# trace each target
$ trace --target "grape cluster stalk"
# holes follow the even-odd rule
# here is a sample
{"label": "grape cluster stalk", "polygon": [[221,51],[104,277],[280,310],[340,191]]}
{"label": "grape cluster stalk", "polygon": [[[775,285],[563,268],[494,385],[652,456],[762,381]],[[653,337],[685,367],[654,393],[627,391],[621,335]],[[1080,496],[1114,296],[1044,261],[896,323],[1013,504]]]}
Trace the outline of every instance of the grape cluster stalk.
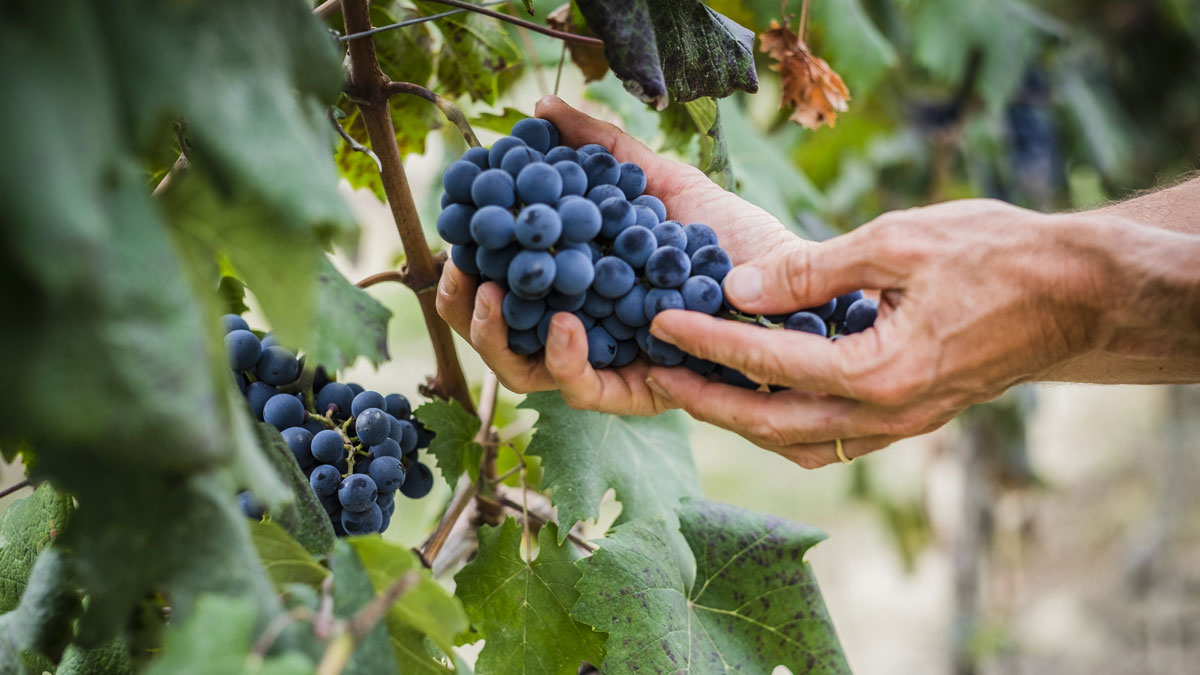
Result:
{"label": "grape cluster stalk", "polygon": [[[412,414],[410,402],[400,394],[383,395],[353,383],[334,382],[322,366],[315,367],[310,386],[302,386],[303,361],[269,334],[260,338],[240,315],[228,314],[222,318],[228,359],[235,381],[255,418],[277,428],[331,521],[337,536],[358,535],[386,530],[394,513],[396,492],[414,500],[429,494],[435,480],[432,471],[419,460],[419,450],[427,448],[434,436]],[[261,519],[265,512],[250,491],[238,493],[239,504],[247,518]]]}

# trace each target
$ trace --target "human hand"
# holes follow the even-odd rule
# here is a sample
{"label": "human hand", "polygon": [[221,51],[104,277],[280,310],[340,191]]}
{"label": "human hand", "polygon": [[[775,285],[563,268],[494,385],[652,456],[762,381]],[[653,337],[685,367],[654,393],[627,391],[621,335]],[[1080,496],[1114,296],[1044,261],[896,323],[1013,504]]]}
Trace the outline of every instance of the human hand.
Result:
{"label": "human hand", "polygon": [[[507,348],[507,328],[499,311],[505,293],[495,282],[482,283],[447,262],[440,282],[436,304],[439,314],[477,351],[507,389],[519,393],[558,389],[569,406],[619,414],[653,415],[671,406],[645,384],[649,366],[642,358],[623,368],[594,370],[587,360],[587,339],[582,323],[572,313],[560,312],[551,320],[545,351],[531,356],[520,356]],[[685,224],[702,221],[714,229],[734,264],[756,260],[773,251],[788,251],[806,244],[769,214],[716,185],[697,168],[661,157],[613,125],[590,117],[553,96],[538,102],[535,114],[556,124],[564,144],[575,148],[592,142],[606,146],[619,161],[640,164],[647,177],[646,192],[663,200],[669,218]]]}
{"label": "human hand", "polygon": [[[1043,215],[991,200],[969,200],[886,214],[846,235],[815,245],[750,259],[727,275],[724,285],[727,300],[747,313],[776,314],[822,304],[832,297],[861,288],[882,290],[879,315],[872,329],[834,341],[795,331],[769,329],[678,310],[661,313],[652,324],[651,334],[697,356],[736,368],[755,381],[793,388],[775,393],[753,392],[710,381],[684,368],[651,367],[649,385],[666,405],[682,407],[695,417],[729,429],[810,469],[837,461],[834,439],[842,439],[848,457],[861,456],[901,438],[933,431],[972,404],[994,398],[1014,384],[1041,378],[1094,351],[1106,341],[1113,298],[1108,266],[1094,241],[1121,231],[1128,221],[1105,216],[1081,229],[1076,217]],[[1097,232],[1097,225],[1112,224],[1108,233]]]}

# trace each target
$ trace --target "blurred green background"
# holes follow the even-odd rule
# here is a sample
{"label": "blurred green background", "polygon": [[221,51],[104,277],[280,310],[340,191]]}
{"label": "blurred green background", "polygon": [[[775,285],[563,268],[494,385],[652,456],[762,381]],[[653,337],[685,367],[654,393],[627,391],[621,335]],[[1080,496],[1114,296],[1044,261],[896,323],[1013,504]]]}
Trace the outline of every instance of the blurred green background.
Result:
{"label": "blurred green background", "polygon": [[[1200,387],[1028,386],[970,411],[937,433],[903,442],[851,465],[807,472],[724,431],[694,423],[691,441],[706,492],[711,498],[821,526],[831,535],[810,554],[851,664],[856,673],[1187,673],[1200,662],[1200,510],[1194,487],[1200,474]],[[759,54],[760,93],[726,98],[719,107],[736,192],[770,211],[805,237],[822,239],[852,228],[886,211],[964,197],[992,197],[1043,210],[1080,209],[1165,184],[1193,171],[1200,154],[1200,3],[1193,0],[1057,0],[1038,3],[1009,0],[815,0],[808,43],[844,77],[853,98],[833,129],[802,130],[779,107],[779,79]],[[514,29],[511,36],[531,59],[504,76],[502,97],[493,108],[467,105],[469,117],[510,107],[530,115],[537,98],[553,91],[592,115],[618,123],[650,146],[686,161],[698,161],[699,141],[673,133],[672,117],[645,109],[611,76],[589,84],[569,62],[557,75],[562,43]],[[391,362],[378,370],[361,364],[342,377],[419,399],[415,388],[431,371],[432,355],[416,302],[405,289],[382,284],[371,289],[395,314],[390,327]],[[342,186],[364,229],[357,249],[338,251],[336,263],[351,280],[394,266],[403,257],[389,211],[368,191]],[[443,128],[405,162],[433,246],[441,169],[465,149],[456,131]],[[397,515],[386,537],[414,545],[429,531],[449,491],[443,486]],[[708,5],[760,33],[782,16],[779,0],[709,0]],[[485,368],[465,344],[459,344],[470,378],[478,386]],[[14,467],[1,467],[0,485],[15,482]],[[559,3],[538,1],[537,22]],[[519,398],[505,391],[505,420]],[[485,146],[498,135],[479,129]],[[787,10],[798,15],[802,2],[791,0]]]}

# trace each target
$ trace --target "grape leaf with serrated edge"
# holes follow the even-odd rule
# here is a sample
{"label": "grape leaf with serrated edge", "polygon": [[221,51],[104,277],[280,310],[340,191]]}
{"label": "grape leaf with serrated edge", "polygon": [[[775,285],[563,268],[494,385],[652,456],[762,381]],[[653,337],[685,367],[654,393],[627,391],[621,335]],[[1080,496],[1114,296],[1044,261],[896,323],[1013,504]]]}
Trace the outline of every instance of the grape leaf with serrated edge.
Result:
{"label": "grape leaf with serrated edge", "polygon": [[458,401],[433,400],[422,405],[414,413],[421,423],[436,434],[427,451],[437,458],[439,469],[450,487],[455,486],[463,472],[473,478],[478,475],[483,450],[481,445],[474,440],[481,425],[480,420],[466,411]]}

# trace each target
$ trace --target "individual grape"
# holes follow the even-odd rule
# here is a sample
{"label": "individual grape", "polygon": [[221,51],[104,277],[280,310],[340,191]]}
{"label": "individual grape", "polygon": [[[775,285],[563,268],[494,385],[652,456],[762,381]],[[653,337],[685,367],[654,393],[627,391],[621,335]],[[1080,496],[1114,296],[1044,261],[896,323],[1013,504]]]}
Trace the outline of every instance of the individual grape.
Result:
{"label": "individual grape", "polygon": [[481,247],[478,251],[476,257],[476,262],[482,276],[486,279],[493,281],[506,281],[511,262],[522,249],[515,243],[502,249],[494,250]]}
{"label": "individual grape", "polygon": [[685,309],[685,304],[681,293],[674,289],[654,288],[645,293],[643,304],[643,311],[648,323],[652,321],[660,312],[672,309]]}
{"label": "individual grape", "polygon": [[249,330],[249,325],[243,318],[236,314],[229,313],[222,316],[221,319],[224,332],[226,334],[236,330]]}
{"label": "individual grape", "polygon": [[262,346],[257,336],[247,330],[239,329],[226,333],[224,340],[229,363],[231,368],[235,371],[244,371],[253,368],[260,358],[262,351]]}
{"label": "individual grape", "polygon": [[268,384],[278,386],[291,383],[298,377],[300,367],[298,361],[293,353],[282,347],[275,346],[263,350],[256,367],[256,374],[259,380]]}
{"label": "individual grape", "polygon": [[851,305],[864,297],[862,290],[857,290],[837,297],[835,308],[831,316],[833,321],[840,322],[844,322],[849,308]]}
{"label": "individual grape", "polygon": [[516,187],[518,196],[521,201],[528,204],[533,203],[555,204],[562,197],[563,183],[562,176],[551,166],[541,162],[530,164],[521,170],[516,179]]}
{"label": "individual grape", "polygon": [[583,196],[587,191],[588,183],[587,176],[581,165],[570,161],[558,161],[551,166],[558,172],[562,180],[563,186],[562,191],[564,195],[568,195]]}
{"label": "individual grape", "polygon": [[691,257],[691,269],[693,274],[707,276],[712,278],[719,283],[723,281],[725,277],[732,269],[732,263],[726,251],[717,245],[709,245],[696,250]]}
{"label": "individual grape", "polygon": [[526,147],[525,141],[512,136],[508,136],[497,140],[489,151],[488,164],[491,169],[500,169],[503,158],[510,150],[520,147]]}
{"label": "individual grape", "polygon": [[[545,345],[547,340],[549,327],[552,318],[557,312],[548,311],[539,322],[535,330],[535,336],[540,345]],[[510,344],[511,342],[511,335],[510,337]]]}
{"label": "individual grape", "polygon": [[805,309],[804,311],[815,314],[822,319],[829,319],[833,314],[836,308],[837,303],[837,299],[835,298],[819,306]]}
{"label": "individual grape", "polygon": [[409,467],[404,483],[400,487],[400,493],[411,499],[418,499],[427,495],[432,489],[434,482],[433,472],[424,464],[417,462]]}
{"label": "individual grape", "polygon": [[344,509],[340,516],[340,523],[348,536],[357,536],[379,532],[383,522],[383,513],[377,504],[372,503],[360,513]]}
{"label": "individual grape", "polygon": [[613,245],[613,253],[636,269],[643,268],[651,255],[657,249],[657,241],[652,231],[642,226],[635,225],[625,229],[616,236]]}
{"label": "individual grape", "polygon": [[514,216],[506,209],[495,205],[482,207],[471,217],[469,225],[469,234],[473,242],[484,248],[495,250],[502,249],[512,243],[516,237]]}
{"label": "individual grape", "polygon": [[724,297],[720,286],[712,277],[702,276],[693,276],[685,281],[680,292],[686,309],[714,315],[722,308]]}
{"label": "individual grape", "polygon": [[521,139],[531,148],[543,153],[547,152],[551,147],[551,137],[549,127],[550,123],[545,120],[534,118],[527,118],[519,121],[512,127],[511,136]]}
{"label": "individual grape", "polygon": [[636,280],[633,268],[625,261],[613,256],[605,256],[595,263],[595,278],[593,282],[593,288],[599,295],[612,299],[618,298],[629,292]]}
{"label": "individual grape", "polygon": [[538,337],[537,331],[534,329],[518,330],[510,328],[508,331],[508,337],[507,342],[509,350],[516,354],[524,356],[534,354],[542,348],[543,343]]}
{"label": "individual grape", "polygon": [[603,320],[601,324],[605,331],[615,339],[619,341],[632,339],[636,332],[636,328],[626,324],[614,315],[610,315]]}
{"label": "individual grape", "polygon": [[680,365],[683,361],[685,357],[685,353],[674,345],[656,338],[652,335],[647,337],[647,355],[653,363],[664,366],[671,367]]}
{"label": "individual grape", "polygon": [[545,162],[552,165],[562,161],[566,161],[574,163],[578,163],[580,158],[577,152],[573,149],[567,146],[557,146],[547,152],[545,158]]}
{"label": "individual grape", "polygon": [[422,424],[420,420],[414,417],[411,422],[417,432],[417,448],[428,448],[432,440],[436,434],[432,431],[428,429]]}
{"label": "individual grape", "polygon": [[599,206],[602,219],[601,235],[609,239],[615,239],[623,231],[634,224],[636,219],[632,205],[622,197],[613,197],[604,200]]}
{"label": "individual grape", "polygon": [[575,296],[586,292],[590,287],[594,279],[595,271],[590,256],[575,250],[567,250],[557,253],[554,258],[556,267],[554,283],[554,289],[559,293],[569,296]]}
{"label": "individual grape", "polygon": [[651,285],[661,288],[677,288],[685,282],[691,272],[691,262],[683,249],[672,246],[662,246],[651,255],[645,266],[646,277]]}
{"label": "individual grape", "polygon": [[612,314],[615,307],[615,301],[599,294],[593,289],[587,293],[587,296],[582,310],[595,319],[602,319]]}
{"label": "individual grape", "polygon": [[507,293],[502,302],[502,316],[509,327],[518,330],[526,330],[534,328],[545,312],[547,306],[543,300],[524,300],[512,293]]}
{"label": "individual grape", "polygon": [[651,230],[661,223],[656,213],[648,207],[643,205],[633,205],[633,208],[635,217],[634,224]]}
{"label": "individual grape", "polygon": [[346,451],[343,438],[339,432],[328,428],[314,435],[311,445],[311,451],[315,459],[323,464],[335,464],[340,460],[344,460],[346,456]]}
{"label": "individual grape", "polygon": [[337,408],[333,415],[333,419],[344,419],[350,416],[352,404],[355,396],[351,388],[345,384],[333,382],[329,384],[320,391],[316,398],[316,407],[319,414],[324,415],[328,412],[331,405]]}
{"label": "individual grape", "polygon": [[587,144],[577,149],[577,153],[583,158],[598,153],[611,154],[610,150],[606,147],[600,144],[590,143],[592,144]]}
{"label": "individual grape", "polygon": [[263,417],[264,421],[274,426],[281,431],[290,427],[299,427],[304,421],[305,411],[302,403],[294,395],[281,393],[273,396],[267,401],[263,409]]}
{"label": "individual grape", "polygon": [[351,414],[356,417],[369,408],[385,409],[386,405],[386,401],[384,397],[377,392],[368,390],[358,394],[352,399],[351,406]]}
{"label": "individual grape", "polygon": [[799,331],[809,333],[823,337],[827,336],[827,328],[825,320],[815,314],[805,311],[800,311],[791,315],[785,320],[784,325],[786,329]]}
{"label": "individual grape", "polygon": [[697,250],[705,246],[714,245],[718,245],[718,237],[714,230],[706,225],[698,223],[694,223],[688,225],[683,228],[687,243],[685,249],[690,258]]}
{"label": "individual grape", "polygon": [[511,150],[505,154],[501,165],[501,169],[507,172],[515,181],[520,172],[529,165],[542,161],[543,155],[532,148],[519,147]]}
{"label": "individual grape", "polygon": [[253,520],[261,520],[265,514],[265,508],[250,492],[244,491],[237,495],[238,505],[244,516]]}
{"label": "individual grape", "polygon": [[635,335],[635,340],[642,352],[648,352],[649,348],[649,343],[650,331],[649,324],[647,324],[638,328]]}
{"label": "individual grape", "polygon": [[[564,295],[560,293],[553,293],[547,297],[546,302],[549,309],[554,310],[573,312],[583,307],[587,298],[588,294],[586,292],[573,295]],[[588,262],[589,267],[591,267],[590,257],[585,257]],[[594,278],[594,268],[592,268],[592,273]]]}
{"label": "individual grape", "polygon": [[366,446],[377,445],[387,438],[390,431],[390,422],[385,412],[378,408],[367,408],[355,417],[355,433],[362,444]]}
{"label": "individual grape", "polygon": [[615,316],[625,324],[636,328],[649,323],[644,307],[644,303],[647,292],[645,287],[639,284],[635,284],[626,295],[615,301],[614,308]]}
{"label": "individual grape", "polygon": [[636,198],[642,194],[646,187],[647,181],[645,174],[642,168],[636,164],[628,162],[620,164],[620,174],[616,184],[622,191],[627,199],[632,200]]}
{"label": "individual grape", "polygon": [[335,467],[325,464],[321,464],[314,468],[309,478],[309,483],[315,494],[319,497],[325,497],[334,495],[337,491],[342,478]]}
{"label": "individual grape", "polygon": [[443,185],[445,193],[456,203],[467,203],[471,201],[471,185],[483,169],[473,162],[460,160],[450,164],[443,174]]}
{"label": "individual grape", "polygon": [[455,202],[453,200],[449,195],[443,192],[440,199],[440,205],[442,209],[444,209]]}
{"label": "individual grape", "polygon": [[332,380],[323,366],[318,365],[314,371],[312,385],[312,390],[314,394],[318,393]]}
{"label": "individual grape", "polygon": [[488,158],[489,152],[487,148],[475,147],[467,150],[464,154],[461,160],[470,162],[479,167],[481,171],[490,168]]}
{"label": "individual grape", "polygon": [[269,399],[278,393],[277,388],[260,381],[250,383],[246,389],[246,399],[256,419],[263,421],[263,411],[266,404]]}
{"label": "individual grape", "polygon": [[603,202],[609,199],[618,198],[624,200],[624,194],[617,186],[608,184],[602,184],[590,189],[587,194],[588,199],[599,206]]}
{"label": "individual grape", "polygon": [[515,224],[515,232],[517,241],[528,250],[547,250],[557,242],[562,232],[562,220],[555,209],[545,204],[538,203],[527,206],[517,216]]}
{"label": "individual grape", "polygon": [[352,391],[356,395],[363,392],[364,388],[360,385],[356,383],[352,382],[348,382],[347,385]]}
{"label": "individual grape", "polygon": [[388,437],[378,444],[369,447],[369,456],[374,460],[385,457],[400,459],[403,455],[403,449],[398,440],[393,437]]}
{"label": "individual grape", "polygon": [[398,443],[402,453],[407,455],[417,449],[419,441],[419,435],[413,419],[413,421],[398,419],[393,419],[391,423],[390,437]]}
{"label": "individual grape", "polygon": [[282,438],[288,446],[300,467],[305,468],[312,465],[315,461],[311,451],[311,445],[313,438],[313,434],[305,428],[295,426],[286,428],[281,433]]}
{"label": "individual grape", "polygon": [[599,234],[602,224],[602,219],[600,211],[597,205],[589,200],[581,198],[559,201],[557,208],[562,224],[562,240],[569,242],[589,242]]}
{"label": "individual grape", "polygon": [[387,413],[400,420],[408,418],[411,414],[411,404],[405,396],[396,393],[385,396],[385,409]]}
{"label": "individual grape", "polygon": [[580,321],[584,328],[585,332],[598,324],[598,320],[585,312],[584,310],[580,312],[575,312],[574,314]]}
{"label": "individual grape", "polygon": [[556,267],[553,256],[543,251],[522,250],[514,257],[509,267],[507,279],[512,292],[525,299],[536,299],[545,297],[549,292],[553,284],[556,272]]}
{"label": "individual grape", "polygon": [[609,153],[595,153],[584,158],[581,164],[588,178],[588,184],[589,188],[604,184],[615,184],[619,180],[621,171],[619,162]]}
{"label": "individual grape", "polygon": [[479,275],[480,271],[476,261],[477,254],[479,247],[474,244],[467,244],[465,245],[452,245],[450,252],[450,257],[456,267],[465,274],[473,276]]}
{"label": "individual grape", "polygon": [[603,253],[597,244],[593,241],[587,244],[592,255],[592,261],[594,265],[600,258],[603,257]]}
{"label": "individual grape", "polygon": [[381,506],[382,514],[382,520],[378,532],[381,533],[386,532],[390,525],[391,518],[394,510],[394,504],[391,512]]}
{"label": "individual grape", "polygon": [[605,368],[616,358],[617,342],[602,326],[595,326],[587,331],[588,359],[593,368]]}
{"label": "individual grape", "polygon": [[609,366],[613,368],[620,368],[632,363],[637,356],[639,349],[635,340],[625,340],[618,343],[617,352],[613,361]]}
{"label": "individual grape", "polygon": [[275,335],[269,332],[260,342],[262,350],[263,349],[274,346],[282,346]]}
{"label": "individual grape", "polygon": [[475,207],[465,204],[451,204],[438,215],[436,226],[439,236],[444,240],[452,244],[472,244],[470,225],[476,211]]}
{"label": "individual grape", "polygon": [[634,205],[644,206],[650,208],[656,215],[660,223],[668,218],[667,217],[665,206],[661,200],[653,195],[643,194],[631,200]]}
{"label": "individual grape", "polygon": [[711,361],[703,359],[690,355],[686,355],[683,362],[683,366],[702,376],[706,377],[716,369],[717,364]]}
{"label": "individual grape", "polygon": [[750,390],[755,390],[759,389],[759,384],[750,379],[738,370],[725,366],[721,366],[718,370],[719,378],[726,384]]}
{"label": "individual grape", "polygon": [[234,372],[232,373],[235,384],[238,388],[241,393],[245,394],[247,387],[247,382],[246,378],[242,373],[238,372]]}
{"label": "individual grape", "polygon": [[395,492],[405,480],[405,474],[400,460],[393,457],[378,457],[371,462],[368,474],[375,483],[380,492],[390,494]]}
{"label": "individual grape", "polygon": [[667,220],[662,222],[652,230],[657,240],[659,247],[675,247],[682,251],[686,250],[687,242],[687,237],[682,226],[676,221]]}
{"label": "individual grape", "polygon": [[861,332],[873,326],[877,316],[878,309],[877,305],[873,300],[864,297],[854,302],[846,311],[845,322],[845,333],[851,334]]}
{"label": "individual grape", "polygon": [[512,207],[516,202],[515,183],[512,176],[507,172],[497,167],[481,172],[472,185],[471,192],[472,200],[477,207],[492,205],[508,208]]}

